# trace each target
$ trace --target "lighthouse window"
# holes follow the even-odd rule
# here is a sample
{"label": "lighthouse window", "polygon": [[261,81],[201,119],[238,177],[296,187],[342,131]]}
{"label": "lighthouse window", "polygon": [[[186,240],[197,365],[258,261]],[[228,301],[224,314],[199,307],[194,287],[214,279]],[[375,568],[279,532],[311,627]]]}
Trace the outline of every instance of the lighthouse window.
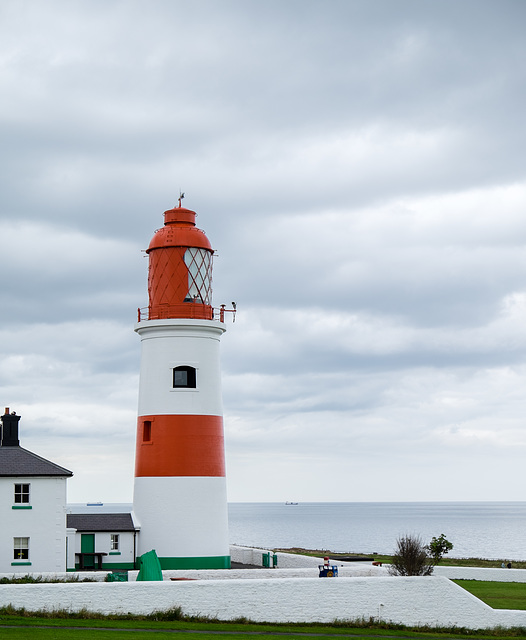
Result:
{"label": "lighthouse window", "polygon": [[196,388],[196,372],[195,368],[188,366],[181,366],[173,368],[173,388]]}
{"label": "lighthouse window", "polygon": [[143,442],[151,442],[152,437],[151,434],[151,421],[144,421],[143,426]]}

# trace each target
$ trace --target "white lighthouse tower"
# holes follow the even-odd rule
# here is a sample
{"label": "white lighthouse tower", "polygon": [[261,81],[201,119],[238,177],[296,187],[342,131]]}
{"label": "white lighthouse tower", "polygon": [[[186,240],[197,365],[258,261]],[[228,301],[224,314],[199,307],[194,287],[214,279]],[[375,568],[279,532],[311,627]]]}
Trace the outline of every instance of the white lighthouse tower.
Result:
{"label": "white lighthouse tower", "polygon": [[225,330],[223,306],[219,320],[215,319],[211,301],[212,257],[214,252],[204,232],[195,226],[195,212],[182,207],[180,198],[178,207],[164,212],[164,226],[155,232],[149,246],[148,309],[140,312],[135,330],[141,337],[141,357],[134,493],[134,510],[140,525],[138,554],[155,549],[163,569],[230,568],[219,351],[220,339]]}

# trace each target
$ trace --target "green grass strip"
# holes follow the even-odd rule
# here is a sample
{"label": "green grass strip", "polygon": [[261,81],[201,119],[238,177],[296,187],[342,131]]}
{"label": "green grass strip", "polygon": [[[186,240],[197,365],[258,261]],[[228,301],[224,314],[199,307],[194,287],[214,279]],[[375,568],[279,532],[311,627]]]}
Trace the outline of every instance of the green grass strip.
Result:
{"label": "green grass strip", "polygon": [[526,583],[465,580],[452,580],[457,584],[465,589],[490,606],[495,609],[507,609],[526,610]]}
{"label": "green grass strip", "polygon": [[143,616],[127,614],[106,616],[86,611],[74,613],[64,611],[42,612],[28,612],[23,609],[17,610],[11,607],[0,608],[0,639],[5,640],[29,637],[33,640],[61,639],[85,640],[103,640],[107,637],[120,640],[121,636],[135,640],[154,638],[174,637],[174,633],[183,633],[185,640],[211,637],[224,639],[263,635],[269,638],[341,637],[368,638],[416,638],[432,640],[469,638],[495,640],[513,637],[526,638],[526,628],[483,630],[476,631],[460,628],[412,627],[369,620],[337,621],[331,624],[320,623],[312,624],[298,623],[294,624],[258,623],[242,618],[232,622],[225,622],[204,618],[183,616],[179,608]]}

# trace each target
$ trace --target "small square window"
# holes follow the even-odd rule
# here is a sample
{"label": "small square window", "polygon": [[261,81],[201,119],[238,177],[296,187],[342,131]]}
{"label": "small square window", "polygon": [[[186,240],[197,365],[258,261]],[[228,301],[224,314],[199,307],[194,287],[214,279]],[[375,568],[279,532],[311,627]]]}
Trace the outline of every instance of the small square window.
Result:
{"label": "small square window", "polygon": [[14,504],[29,504],[30,500],[30,492],[29,494],[30,484],[14,484]]}
{"label": "small square window", "polygon": [[114,551],[118,551],[119,549],[119,534],[110,534],[111,540],[111,550]]}
{"label": "small square window", "polygon": [[29,560],[29,537],[14,537],[14,560]]}
{"label": "small square window", "polygon": [[196,369],[192,367],[188,366],[181,366],[173,368],[173,388],[196,388]]}

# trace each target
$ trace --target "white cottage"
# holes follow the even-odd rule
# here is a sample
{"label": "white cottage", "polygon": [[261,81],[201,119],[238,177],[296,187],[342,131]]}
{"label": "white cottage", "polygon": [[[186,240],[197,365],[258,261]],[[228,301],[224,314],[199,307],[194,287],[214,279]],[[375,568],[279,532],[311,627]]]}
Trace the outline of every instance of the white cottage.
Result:
{"label": "white cottage", "polygon": [[6,409],[1,419],[0,449],[0,509],[2,514],[0,520],[0,573],[21,572],[62,572],[66,570],[67,558],[66,517],[66,483],[72,472],[41,457],[21,447],[18,434],[18,425],[20,417]]}

